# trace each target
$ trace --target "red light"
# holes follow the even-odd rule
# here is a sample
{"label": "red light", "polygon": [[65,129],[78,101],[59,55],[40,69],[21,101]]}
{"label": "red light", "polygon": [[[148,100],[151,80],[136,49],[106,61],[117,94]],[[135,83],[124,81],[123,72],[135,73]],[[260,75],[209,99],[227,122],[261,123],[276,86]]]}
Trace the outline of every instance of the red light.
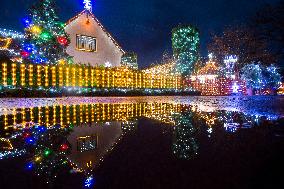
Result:
{"label": "red light", "polygon": [[22,57],[28,57],[29,55],[29,53],[25,51],[21,51],[21,53],[20,53]]}
{"label": "red light", "polygon": [[60,147],[61,150],[64,151],[68,149],[70,147],[66,144],[62,144]]}
{"label": "red light", "polygon": [[58,38],[57,36],[57,40],[59,44],[63,45],[67,45],[68,41],[65,37],[63,37],[59,36]]}

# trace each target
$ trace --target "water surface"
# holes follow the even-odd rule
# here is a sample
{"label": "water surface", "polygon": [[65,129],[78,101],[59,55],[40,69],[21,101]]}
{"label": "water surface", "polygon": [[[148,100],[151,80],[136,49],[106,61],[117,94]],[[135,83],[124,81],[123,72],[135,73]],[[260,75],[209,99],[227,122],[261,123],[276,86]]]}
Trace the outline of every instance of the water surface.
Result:
{"label": "water surface", "polygon": [[278,97],[236,97],[157,97],[81,98],[77,97],[46,99],[1,99],[0,120],[0,188],[129,188],[250,188],[275,187],[281,183],[281,176],[277,171],[283,171],[284,129],[284,98]]}

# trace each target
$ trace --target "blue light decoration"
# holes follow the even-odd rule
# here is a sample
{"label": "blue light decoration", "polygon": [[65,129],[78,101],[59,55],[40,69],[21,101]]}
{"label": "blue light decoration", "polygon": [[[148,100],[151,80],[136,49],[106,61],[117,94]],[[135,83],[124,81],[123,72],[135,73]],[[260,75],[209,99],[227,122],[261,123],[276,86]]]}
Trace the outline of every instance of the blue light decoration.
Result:
{"label": "blue light decoration", "polygon": [[32,24],[32,22],[30,18],[24,18],[23,21],[24,26],[26,27],[30,27]]}
{"label": "blue light decoration", "polygon": [[34,145],[35,143],[35,138],[31,137],[29,137],[25,139],[25,142],[30,145]]}
{"label": "blue light decoration", "polygon": [[22,47],[23,45],[23,50],[29,52],[30,53],[34,51],[35,49],[35,48],[34,44],[23,44]]}
{"label": "blue light decoration", "polygon": [[41,131],[41,133],[46,131],[48,129],[44,126],[38,126],[37,129],[40,133]]}
{"label": "blue light decoration", "polygon": [[26,167],[28,170],[32,170],[34,166],[33,162],[28,162],[26,166]]}
{"label": "blue light decoration", "polygon": [[35,63],[41,64],[42,63],[46,63],[47,62],[47,58],[37,57],[35,59]]}
{"label": "blue light decoration", "polygon": [[90,188],[94,185],[95,181],[93,177],[94,176],[91,176],[87,177],[87,178],[84,183],[84,187],[89,188]]}

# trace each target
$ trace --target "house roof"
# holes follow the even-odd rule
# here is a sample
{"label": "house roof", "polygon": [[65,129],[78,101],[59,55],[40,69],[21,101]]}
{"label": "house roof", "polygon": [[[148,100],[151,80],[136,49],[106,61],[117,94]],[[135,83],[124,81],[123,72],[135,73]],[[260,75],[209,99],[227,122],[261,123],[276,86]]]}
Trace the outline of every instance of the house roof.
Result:
{"label": "house roof", "polygon": [[93,19],[99,26],[107,35],[112,41],[116,46],[122,53],[126,53],[125,52],[122,48],[118,43],[112,36],[104,27],[100,22],[95,16],[93,13],[87,10],[83,10],[82,12],[70,19],[66,22],[66,26],[68,25],[74,21],[82,15],[86,13],[90,15]]}
{"label": "house roof", "polygon": [[219,67],[215,65],[215,62],[208,62],[208,63],[196,73],[199,75],[213,75],[218,74],[219,68]]}

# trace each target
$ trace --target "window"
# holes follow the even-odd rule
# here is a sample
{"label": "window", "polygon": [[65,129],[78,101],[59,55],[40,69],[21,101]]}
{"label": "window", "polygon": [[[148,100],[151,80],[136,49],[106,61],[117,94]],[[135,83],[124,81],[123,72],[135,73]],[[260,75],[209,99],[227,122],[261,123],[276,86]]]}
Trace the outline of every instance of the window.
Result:
{"label": "window", "polygon": [[77,138],[77,151],[81,152],[95,150],[97,148],[98,138],[96,135],[92,135],[94,136],[89,136],[81,137]]}
{"label": "window", "polygon": [[88,36],[82,35],[76,35],[76,48],[81,51],[96,52],[97,50],[97,43],[96,38]]}

